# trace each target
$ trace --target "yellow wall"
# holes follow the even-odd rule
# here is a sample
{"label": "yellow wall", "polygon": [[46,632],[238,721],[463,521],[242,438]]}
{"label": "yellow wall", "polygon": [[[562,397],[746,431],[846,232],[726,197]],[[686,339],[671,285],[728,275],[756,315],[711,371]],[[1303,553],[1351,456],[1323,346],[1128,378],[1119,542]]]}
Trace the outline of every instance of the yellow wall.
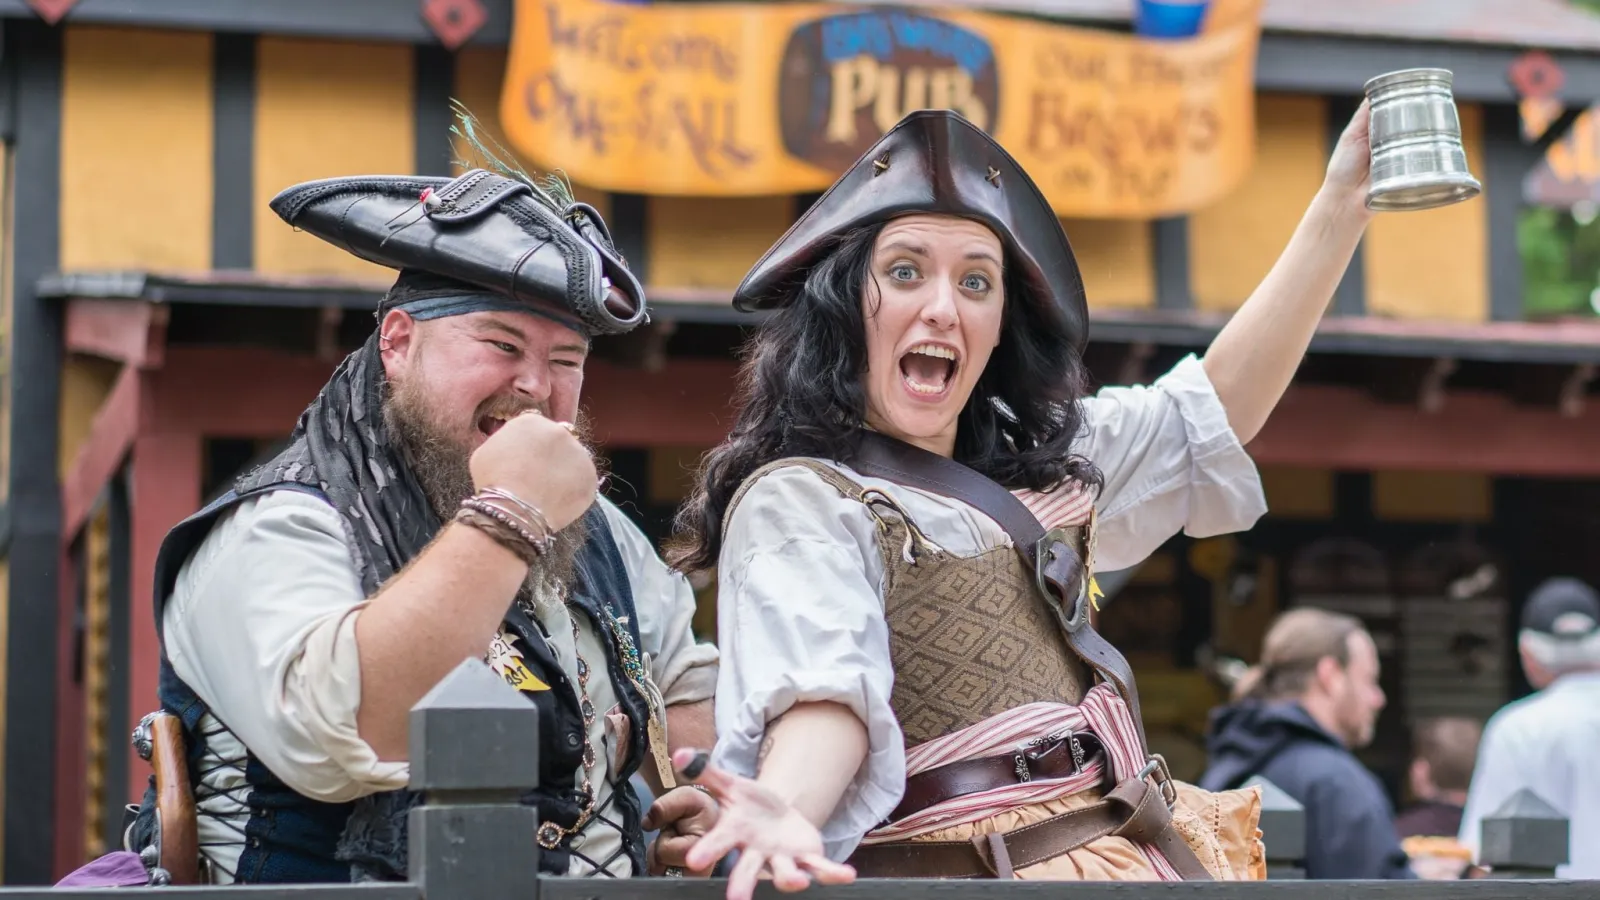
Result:
{"label": "yellow wall", "polygon": [[1323,180],[1328,156],[1327,112],[1324,99],[1313,96],[1258,94],[1256,164],[1239,188],[1220,201],[1191,215],[1189,233],[1192,288],[1197,308],[1205,310],[1233,310],[1244,301],[1264,277],[1281,252]]}
{"label": "yellow wall", "polygon": [[262,37],[258,46],[258,82],[255,126],[254,245],[256,268],[264,272],[342,276],[379,281],[392,281],[392,271],[357,259],[338,247],[288,227],[266,206],[273,196],[296,183],[337,175],[414,174],[413,51],[411,45],[323,41]]}
{"label": "yellow wall", "polygon": [[[507,55],[506,48],[488,48],[472,46],[465,48],[456,54],[454,99],[460,101],[484,127],[490,136],[505,148],[507,155],[513,155],[499,126],[499,106]],[[594,206],[609,223],[611,212],[608,193],[573,183],[573,192],[576,199]],[[455,139],[457,159],[469,161],[463,142]],[[518,163],[531,174],[539,174],[519,158]]]}
{"label": "yellow wall", "polygon": [[204,34],[109,28],[67,27],[64,38],[61,150],[60,264],[65,270],[123,268],[162,271],[203,270],[210,267],[212,210],[212,37]]}
{"label": "yellow wall", "polygon": [[648,279],[652,287],[735,288],[758,259],[784,234],[796,216],[795,199],[789,195],[734,198],[648,197],[647,233]]}
{"label": "yellow wall", "polygon": [[60,400],[58,463],[60,475],[64,476],[69,472],[79,449],[89,433],[94,415],[108,394],[118,375],[120,364],[99,358],[69,355],[63,366]]}
{"label": "yellow wall", "polygon": [[1268,506],[1268,515],[1279,518],[1318,519],[1332,518],[1336,512],[1335,473],[1329,469],[1274,466],[1262,466],[1259,470]]}
{"label": "yellow wall", "polygon": [[1445,522],[1464,522],[1487,523],[1493,520],[1493,488],[1490,476],[1471,473],[1413,471],[1374,471],[1372,479],[1372,495],[1373,511],[1376,518],[1392,521]]}
{"label": "yellow wall", "polygon": [[681,504],[689,498],[695,486],[695,475],[699,468],[702,457],[711,448],[703,447],[660,446],[649,448],[648,499],[653,504]]}
{"label": "yellow wall", "polygon": [[1155,295],[1154,259],[1151,225],[1148,221],[1065,219],[1063,224],[1083,275],[1088,303],[1093,308],[1146,308],[1154,305]]}
{"label": "yellow wall", "polygon": [[[1487,199],[1480,195],[1478,199],[1430,211],[1376,215],[1363,242],[1367,307],[1370,314],[1400,318],[1472,321],[1486,321],[1489,312]],[[1472,104],[1458,104],[1469,168],[1481,182],[1485,175],[1482,107]]]}

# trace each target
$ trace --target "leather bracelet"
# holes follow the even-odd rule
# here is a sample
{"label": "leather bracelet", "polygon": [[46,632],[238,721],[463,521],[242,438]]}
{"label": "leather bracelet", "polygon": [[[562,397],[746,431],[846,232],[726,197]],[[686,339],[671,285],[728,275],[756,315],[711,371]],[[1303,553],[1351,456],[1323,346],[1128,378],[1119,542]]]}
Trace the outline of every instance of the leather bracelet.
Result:
{"label": "leather bracelet", "polygon": [[454,520],[479,530],[513,553],[528,566],[536,564],[542,555],[542,551],[531,541],[511,525],[475,509],[464,506],[455,515]]}

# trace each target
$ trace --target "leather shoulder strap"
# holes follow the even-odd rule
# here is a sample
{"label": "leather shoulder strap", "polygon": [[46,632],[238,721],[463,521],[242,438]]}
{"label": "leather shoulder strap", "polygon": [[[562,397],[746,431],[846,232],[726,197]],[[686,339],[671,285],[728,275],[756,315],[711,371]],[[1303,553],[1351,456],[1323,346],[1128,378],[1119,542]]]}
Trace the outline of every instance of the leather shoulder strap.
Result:
{"label": "leather shoulder strap", "polygon": [[870,430],[864,433],[859,453],[849,464],[864,475],[879,477],[962,501],[989,516],[1007,533],[1023,560],[1035,571],[1042,598],[1056,614],[1068,647],[1103,679],[1115,687],[1129,708],[1138,730],[1141,753],[1148,753],[1136,683],[1130,665],[1120,652],[1095,631],[1088,621],[1087,571],[1075,548],[1060,535],[1046,531],[1023,502],[1003,486],[963,464]]}
{"label": "leather shoulder strap", "polygon": [[1038,545],[1047,532],[1021,500],[1002,486],[961,463],[875,432],[866,432],[857,458],[850,465],[862,473],[930,491],[965,503],[983,512],[998,523],[1031,567],[1035,563]]}

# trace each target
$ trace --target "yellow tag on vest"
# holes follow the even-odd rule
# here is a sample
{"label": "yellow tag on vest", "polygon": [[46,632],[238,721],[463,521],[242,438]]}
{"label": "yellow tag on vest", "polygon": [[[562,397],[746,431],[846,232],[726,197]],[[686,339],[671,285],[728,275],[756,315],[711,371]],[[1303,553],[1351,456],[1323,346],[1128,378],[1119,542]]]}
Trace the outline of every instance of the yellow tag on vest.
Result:
{"label": "yellow tag on vest", "polygon": [[521,652],[513,645],[517,638],[516,634],[508,634],[502,629],[494,638],[485,659],[486,663],[509,684],[521,691],[532,693],[551,689],[548,685],[538,678],[524,664]]}

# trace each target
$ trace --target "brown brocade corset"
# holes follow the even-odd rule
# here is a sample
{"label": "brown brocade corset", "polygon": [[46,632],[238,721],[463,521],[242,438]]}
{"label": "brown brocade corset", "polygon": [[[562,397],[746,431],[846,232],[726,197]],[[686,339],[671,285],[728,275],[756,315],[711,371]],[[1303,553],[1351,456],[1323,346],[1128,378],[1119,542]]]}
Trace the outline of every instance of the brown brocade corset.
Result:
{"label": "brown brocade corset", "polygon": [[882,491],[866,488],[829,466],[813,459],[793,458],[771,463],[749,476],[729,507],[728,516],[751,484],[774,469],[798,464],[812,471],[846,497],[863,503],[877,523],[878,547],[885,567],[884,600],[895,680],[890,702],[910,748],[966,727],[996,714],[1036,701],[1078,704],[1091,684],[1087,668],[1069,651],[1058,625],[1034,586],[1033,575],[1017,551],[1006,545],[969,557],[955,556],[927,539],[897,502]]}

